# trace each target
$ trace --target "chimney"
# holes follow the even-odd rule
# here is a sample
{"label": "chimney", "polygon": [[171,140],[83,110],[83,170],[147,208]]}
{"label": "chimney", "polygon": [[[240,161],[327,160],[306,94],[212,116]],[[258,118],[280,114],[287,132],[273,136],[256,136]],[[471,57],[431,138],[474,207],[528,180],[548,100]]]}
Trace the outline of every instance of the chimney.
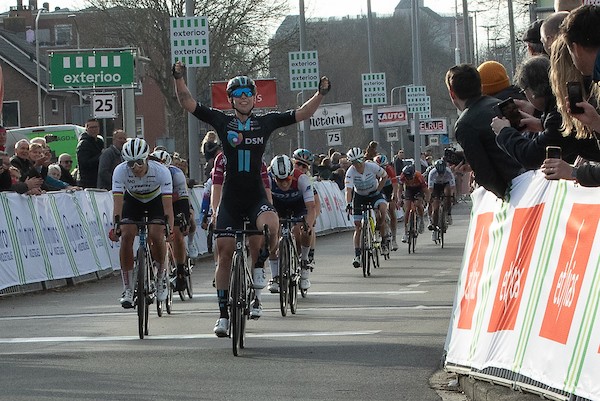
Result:
{"label": "chimney", "polygon": [[43,4],[43,8],[48,12],[49,12],[49,4],[48,2],[44,2]]}
{"label": "chimney", "polygon": [[32,10],[37,10],[37,0],[29,0],[29,8]]}
{"label": "chimney", "polygon": [[17,0],[17,9],[20,10],[22,9],[23,5],[23,0]]}

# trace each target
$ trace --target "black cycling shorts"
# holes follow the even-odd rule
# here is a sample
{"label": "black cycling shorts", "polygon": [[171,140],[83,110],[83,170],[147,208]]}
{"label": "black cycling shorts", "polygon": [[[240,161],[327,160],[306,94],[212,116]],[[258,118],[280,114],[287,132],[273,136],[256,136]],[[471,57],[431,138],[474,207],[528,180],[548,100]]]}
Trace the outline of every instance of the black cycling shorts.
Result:
{"label": "black cycling shorts", "polygon": [[404,193],[404,198],[405,200],[414,201],[418,199],[422,199],[424,197],[424,193],[421,187],[406,187]]}
{"label": "black cycling shorts", "polygon": [[[248,229],[256,229],[256,220],[259,215],[267,211],[275,212],[274,208],[265,197],[259,197],[257,201],[251,202],[245,199],[235,198],[223,198],[219,206],[216,225],[216,229],[243,229],[244,225],[244,218],[248,218],[250,223]],[[216,234],[217,237],[232,237],[235,235],[233,234]]]}
{"label": "black cycling shorts", "polygon": [[432,198],[439,198],[441,199],[444,195],[444,191],[445,187],[449,185],[449,181],[445,183],[434,183],[434,184],[431,195]]}
{"label": "black cycling shorts", "polygon": [[278,201],[274,198],[273,204],[275,209],[277,213],[280,218],[295,218],[305,216],[307,215],[307,210],[303,197],[293,202],[284,202]]}
{"label": "black cycling shorts", "polygon": [[358,220],[362,217],[362,213],[363,205],[370,203],[374,209],[377,209],[379,205],[385,201],[383,194],[380,193],[371,195],[360,195],[355,192],[353,199],[353,211],[354,221]]}
{"label": "black cycling shorts", "polygon": [[149,202],[145,203],[138,200],[126,192],[124,195],[122,215],[121,220],[142,221],[145,211],[148,211],[148,220],[159,220],[164,221],[164,213],[162,201],[162,196],[158,196]]}
{"label": "black cycling shorts", "polygon": [[188,199],[180,199],[173,203],[173,211],[175,218],[174,223],[176,227],[180,226],[182,222],[180,218],[176,217],[182,213],[188,225],[190,224],[190,208],[191,206]]}
{"label": "black cycling shorts", "polygon": [[391,184],[389,185],[384,186],[381,192],[386,200],[386,201],[390,202],[393,192],[393,187]]}

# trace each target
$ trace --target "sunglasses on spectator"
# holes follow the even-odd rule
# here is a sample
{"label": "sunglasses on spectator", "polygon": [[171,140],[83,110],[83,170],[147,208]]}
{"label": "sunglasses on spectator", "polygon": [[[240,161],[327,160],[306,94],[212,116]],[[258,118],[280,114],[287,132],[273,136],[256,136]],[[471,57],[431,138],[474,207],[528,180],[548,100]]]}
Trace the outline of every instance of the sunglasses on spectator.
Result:
{"label": "sunglasses on spectator", "polygon": [[130,168],[132,168],[136,165],[141,166],[144,164],[144,160],[142,159],[138,159],[136,160],[128,161],[127,164]]}
{"label": "sunglasses on spectator", "polygon": [[66,163],[71,164],[74,162],[71,160],[63,160],[62,163]]}
{"label": "sunglasses on spectator", "polygon": [[237,88],[231,92],[231,96],[235,98],[241,98],[243,94],[244,95],[247,97],[252,97],[253,95],[253,91],[249,88]]}

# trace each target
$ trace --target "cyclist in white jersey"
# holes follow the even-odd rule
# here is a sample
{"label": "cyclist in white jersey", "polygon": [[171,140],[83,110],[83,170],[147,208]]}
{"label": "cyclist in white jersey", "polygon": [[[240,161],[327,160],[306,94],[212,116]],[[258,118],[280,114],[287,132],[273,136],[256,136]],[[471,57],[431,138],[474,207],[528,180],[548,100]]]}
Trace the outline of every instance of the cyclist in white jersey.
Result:
{"label": "cyclist in white jersey", "polygon": [[[178,291],[182,291],[186,289],[185,271],[186,255],[186,251],[184,239],[186,235],[192,235],[195,230],[195,224],[193,216],[193,212],[190,204],[186,177],[182,170],[171,164],[172,158],[170,154],[164,150],[157,150],[150,155],[155,158],[168,168],[172,178],[173,184],[173,198],[172,196],[173,211],[175,218],[175,225],[172,229],[174,234],[173,249],[174,256],[177,267],[174,290]],[[182,230],[184,221],[186,223]]]}
{"label": "cyclist in white jersey", "polygon": [[362,206],[368,203],[372,204],[374,209],[378,211],[376,218],[383,241],[382,246],[388,248],[389,238],[386,238],[386,227],[385,216],[387,212],[387,203],[381,191],[385,185],[388,176],[385,170],[375,163],[371,161],[365,161],[363,152],[360,148],[356,147],[351,149],[347,152],[347,159],[352,163],[351,167],[347,170],[345,178],[345,183],[347,206],[347,211],[353,211],[354,222],[355,226],[354,239],[355,256],[353,260],[353,266],[358,269],[361,265],[360,260],[361,249],[360,249]]}
{"label": "cyclist in white jersey", "polygon": [[[428,187],[431,192],[431,207],[428,208],[430,222],[428,226],[428,230],[434,230],[434,226],[433,222],[437,220],[437,214],[440,200],[444,196],[454,196],[456,189],[455,176],[442,158],[434,162],[434,168],[429,172],[428,179]],[[451,209],[452,202],[449,197],[444,198],[446,206],[448,224],[452,224]],[[432,241],[434,238],[435,233],[432,233]]]}
{"label": "cyclist in white jersey", "polygon": [[[145,212],[147,211],[149,221],[163,221],[166,215],[169,227],[173,227],[174,221],[172,202],[173,185],[171,175],[168,169],[158,162],[148,160],[149,148],[145,140],[138,138],[128,140],[122,149],[122,156],[125,161],[118,165],[114,170],[112,180],[113,204],[113,213],[115,222],[120,218],[122,223],[118,230],[110,229],[109,238],[113,241],[119,241],[120,235],[120,262],[124,290],[120,302],[123,308],[133,308],[133,289],[134,285],[133,270],[134,258],[133,245],[137,232],[137,226],[133,224],[125,224],[129,221],[142,221]],[[157,297],[158,301],[164,301],[168,295],[167,280],[164,263],[166,253],[164,225],[160,224],[153,224],[148,227],[148,233],[152,257],[157,267]],[[166,240],[172,240],[172,236]]]}

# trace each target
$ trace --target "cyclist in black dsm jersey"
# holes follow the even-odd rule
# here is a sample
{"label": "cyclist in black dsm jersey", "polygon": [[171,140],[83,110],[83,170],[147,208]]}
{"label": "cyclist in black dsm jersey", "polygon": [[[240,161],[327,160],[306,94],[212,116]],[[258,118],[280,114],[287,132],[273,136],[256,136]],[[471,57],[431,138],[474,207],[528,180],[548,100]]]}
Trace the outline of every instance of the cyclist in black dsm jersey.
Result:
{"label": "cyclist in black dsm jersey", "polygon": [[[310,118],[320,105],[323,97],[331,87],[328,77],[321,77],[318,91],[298,109],[285,112],[273,112],[262,115],[252,114],[256,100],[256,87],[253,80],[245,76],[239,76],[230,80],[227,86],[227,97],[235,113],[230,114],[199,104],[191,95],[184,80],[185,67],[178,61],[173,67],[177,97],[182,107],[199,119],[213,126],[223,145],[223,151],[227,160],[226,171],[216,225],[218,229],[243,227],[243,218],[248,217],[251,223],[260,228],[267,224],[271,233],[277,233],[279,221],[272,205],[268,202],[260,175],[262,159],[267,140],[273,131],[281,127],[290,125]],[[226,336],[229,324],[227,307],[230,269],[235,242],[233,237],[223,236],[217,237],[218,261],[216,272],[216,283],[220,314],[214,329],[215,334],[220,337]],[[267,255],[261,255],[256,262],[254,276],[257,298],[267,283],[263,268]],[[259,301],[252,305],[251,316],[255,318],[262,316],[262,309]],[[269,248],[272,253],[276,248],[278,237],[271,234]]]}

